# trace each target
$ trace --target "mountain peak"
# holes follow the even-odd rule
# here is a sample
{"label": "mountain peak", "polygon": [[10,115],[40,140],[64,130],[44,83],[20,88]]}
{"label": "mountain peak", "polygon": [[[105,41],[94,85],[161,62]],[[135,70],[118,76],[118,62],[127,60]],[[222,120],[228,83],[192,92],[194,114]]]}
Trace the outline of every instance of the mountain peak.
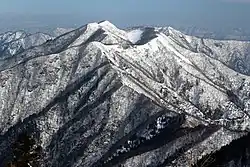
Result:
{"label": "mountain peak", "polygon": [[116,26],[109,21],[107,20],[103,20],[97,23],[100,25],[104,25],[103,26],[105,25],[113,27]]}

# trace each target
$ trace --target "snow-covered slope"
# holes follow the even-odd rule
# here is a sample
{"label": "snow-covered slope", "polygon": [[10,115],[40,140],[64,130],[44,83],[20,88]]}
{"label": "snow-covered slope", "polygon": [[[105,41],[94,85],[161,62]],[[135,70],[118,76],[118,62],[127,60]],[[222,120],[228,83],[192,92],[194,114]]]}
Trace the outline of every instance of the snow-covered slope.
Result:
{"label": "snow-covered slope", "polygon": [[[0,166],[10,162],[12,153],[10,148],[20,134],[25,132],[34,138],[36,144],[41,146],[45,156],[41,160],[41,166],[117,166],[121,165],[129,167],[150,166],[189,166],[204,156],[220,149],[246,134],[250,131],[250,77],[249,42],[225,41],[198,38],[186,35],[170,27],[166,28],[140,28],[127,31],[119,29],[108,21],[89,24],[59,36],[40,45],[35,46],[33,38],[28,40],[31,44],[21,52],[9,55],[2,55],[0,62],[0,127],[1,131],[0,142]],[[46,41],[48,37],[40,36],[37,41]],[[9,42],[18,41],[18,37],[13,37]]]}
{"label": "snow-covered slope", "polygon": [[18,31],[16,32],[9,32],[1,34],[0,35],[0,58],[6,57],[10,57],[18,53],[22,52],[22,51],[31,47],[40,45],[48,40],[52,39],[52,37],[50,35],[42,33],[28,34],[22,31]]}
{"label": "snow-covered slope", "polygon": [[53,30],[51,34],[53,34],[51,35],[56,37],[64,34],[73,30],[75,29],[71,28],[55,28],[57,29]]}
{"label": "snow-covered slope", "polygon": [[127,33],[127,37],[129,40],[130,41],[134,44],[140,40],[142,35],[143,31],[142,32],[139,28],[139,30],[133,30]]}

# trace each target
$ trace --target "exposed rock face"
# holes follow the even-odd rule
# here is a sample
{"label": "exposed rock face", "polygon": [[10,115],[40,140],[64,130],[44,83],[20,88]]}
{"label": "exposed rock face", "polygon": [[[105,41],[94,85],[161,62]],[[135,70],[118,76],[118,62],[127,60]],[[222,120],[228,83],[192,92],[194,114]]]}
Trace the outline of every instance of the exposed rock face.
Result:
{"label": "exposed rock face", "polygon": [[164,29],[144,28],[133,35],[138,35],[131,40],[131,33],[119,29],[107,21],[97,23],[92,23],[57,37],[37,46],[32,44],[21,52],[15,50],[11,56],[2,53],[0,64],[0,166],[5,166],[13,159],[11,147],[21,133],[26,133],[31,136],[42,149],[43,154],[40,165],[46,167],[71,167],[84,166],[88,167],[115,166],[135,167],[178,166],[190,166],[206,155],[219,150],[226,145],[248,133],[250,129],[249,111],[250,89],[250,61],[248,56],[250,43],[246,42],[226,41],[218,41],[187,36],[171,28]]}

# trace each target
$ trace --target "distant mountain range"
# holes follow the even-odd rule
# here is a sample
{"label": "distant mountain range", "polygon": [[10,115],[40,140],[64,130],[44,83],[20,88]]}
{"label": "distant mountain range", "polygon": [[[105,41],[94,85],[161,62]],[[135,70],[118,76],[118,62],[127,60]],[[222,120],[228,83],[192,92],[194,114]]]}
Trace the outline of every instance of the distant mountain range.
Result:
{"label": "distant mountain range", "polygon": [[194,27],[190,27],[186,28],[182,27],[177,28],[182,32],[189,35],[205,38],[209,38],[221,40],[237,40],[246,41],[250,41],[250,30],[240,29],[242,28],[227,29],[223,29],[219,31],[211,31],[211,30]]}
{"label": "distant mountain range", "polygon": [[[76,16],[76,15],[65,14],[65,15],[61,14],[55,15],[57,14],[38,15],[40,14],[34,15],[28,15],[22,14],[18,15],[14,14],[0,14],[0,34],[9,31],[15,31],[24,30],[25,32],[32,33],[42,32],[43,33],[54,35],[55,30],[58,28],[71,29],[71,30],[76,28],[82,24],[82,22],[87,21],[85,17]],[[173,24],[170,26],[183,33],[188,35],[195,36],[203,38],[209,38],[221,40],[235,40],[250,41],[250,29],[238,28],[222,28],[221,30],[215,29],[208,29],[200,27],[194,26],[184,25],[180,26],[177,24]],[[119,25],[126,29],[130,29],[135,26],[127,26],[130,24]]]}

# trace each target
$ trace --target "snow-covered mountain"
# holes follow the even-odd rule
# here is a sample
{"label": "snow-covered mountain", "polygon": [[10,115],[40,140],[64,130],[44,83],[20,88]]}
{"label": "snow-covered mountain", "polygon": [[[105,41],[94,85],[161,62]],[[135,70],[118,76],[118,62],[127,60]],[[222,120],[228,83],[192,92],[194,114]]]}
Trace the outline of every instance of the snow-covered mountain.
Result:
{"label": "snow-covered mountain", "polygon": [[73,30],[75,29],[73,28],[57,28],[53,30],[51,34],[51,35],[56,37],[64,34]]}
{"label": "snow-covered mountain", "polygon": [[8,32],[1,34],[0,35],[0,58],[6,57],[10,57],[27,49],[31,47],[40,45],[47,41],[48,40],[52,39],[52,36],[42,33],[29,34],[25,32],[21,31],[18,31],[14,32]]}
{"label": "snow-covered mountain", "polygon": [[177,29],[186,34],[203,38],[209,38],[223,40],[235,40],[246,41],[250,41],[250,32],[248,29],[238,28],[224,28],[220,30],[214,30],[202,28],[197,27],[193,26],[193,27],[191,26],[187,27],[183,26],[181,27],[177,27]]}
{"label": "snow-covered mountain", "polygon": [[[205,162],[204,158],[225,148],[230,149],[230,142],[239,140],[250,131],[250,56],[250,42],[230,41],[223,41],[199,38],[186,35],[170,27],[164,28],[153,28],[146,27],[124,31],[107,21],[96,23],[91,23],[52,39],[48,36],[41,35],[37,39],[38,43],[27,40],[32,43],[24,46],[22,52],[16,51],[2,52],[0,63],[0,166],[4,166],[10,162],[15,163],[17,158],[13,156],[13,145],[23,133],[33,138],[35,144],[41,146],[39,162],[41,166],[57,167],[72,166],[97,167],[122,166],[126,167],[189,166],[198,162]],[[249,158],[242,159],[250,153],[246,150],[245,152],[235,151],[240,156],[228,156],[224,161],[212,160],[208,162],[218,165],[238,165],[249,162]],[[1,37],[3,43],[12,43],[25,38],[19,34],[7,38]],[[0,45],[7,46],[7,50],[12,50],[11,45]]]}

